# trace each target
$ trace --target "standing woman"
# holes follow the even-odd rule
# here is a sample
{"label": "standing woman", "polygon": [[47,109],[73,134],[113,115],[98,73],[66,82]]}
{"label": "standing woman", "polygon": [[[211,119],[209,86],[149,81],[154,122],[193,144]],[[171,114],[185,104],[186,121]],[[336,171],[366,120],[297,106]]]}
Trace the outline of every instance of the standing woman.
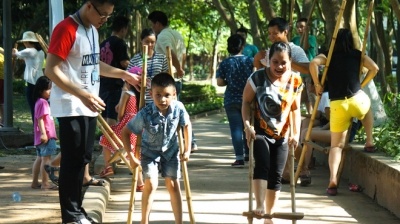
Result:
{"label": "standing woman", "polygon": [[[147,80],[146,82],[147,86],[145,94],[146,104],[153,101],[149,94],[151,79],[156,75],[162,72],[168,72],[168,62],[166,56],[163,54],[155,51],[156,37],[154,31],[151,29],[143,29],[141,33],[141,40],[142,46],[146,45],[148,46],[147,61]],[[132,57],[127,68],[128,72],[132,67],[136,67],[143,68],[143,56],[142,52],[137,54]],[[137,99],[139,99],[139,92],[135,91],[135,94],[137,94]],[[139,100],[136,101],[139,103]]]}
{"label": "standing woman", "polygon": [[[300,75],[292,72],[291,67],[291,50],[289,44],[282,42],[275,42],[271,47],[269,54],[270,66],[254,72],[248,80],[243,93],[243,99],[242,112],[245,132],[248,145],[253,138],[254,142],[254,155],[255,163],[253,181],[254,191],[257,208],[253,211],[255,215],[272,214],[275,204],[278,200],[282,184],[282,175],[288,155],[288,151],[289,145],[297,147],[300,132],[301,116],[300,106],[301,92],[303,89],[302,79]],[[254,126],[251,126],[251,104],[255,100],[254,122]],[[268,224],[273,223],[271,219],[266,219],[264,223]],[[293,136],[289,136],[291,126],[293,126]],[[294,123],[290,124],[290,119]],[[292,116],[293,120],[288,117]]]}
{"label": "standing woman", "polygon": [[[340,29],[338,33],[329,67],[327,73],[330,102],[330,120],[331,142],[331,148],[329,154],[330,180],[326,193],[333,196],[337,194],[337,174],[346,137],[347,131],[351,123],[351,119],[355,117],[360,120],[364,126],[366,134],[366,141],[364,149],[367,152],[375,152],[372,133],[373,123],[373,116],[370,107],[371,103],[369,97],[361,90],[361,86],[365,86],[377,73],[379,69],[375,62],[366,55],[362,55],[360,51],[354,48],[352,33],[349,29]],[[323,89],[318,79],[318,66],[326,64],[327,60],[326,56],[328,53],[317,55],[310,64],[310,72],[314,81],[317,94],[322,94]],[[364,80],[360,84],[360,63],[369,70]]]}
{"label": "standing woman", "polygon": [[35,103],[33,99],[33,93],[36,82],[38,78],[44,75],[43,70],[42,71],[45,55],[36,37],[34,32],[30,31],[23,32],[23,38],[17,42],[23,42],[26,49],[19,51],[15,48],[12,49],[12,56],[25,61],[24,79],[27,83],[26,88],[26,97],[30,108],[32,121],[34,120],[34,109]]}
{"label": "standing woman", "polygon": [[246,159],[248,160],[248,147],[247,150],[247,155],[243,155],[246,148],[245,139],[245,135],[243,128],[242,111],[241,113],[243,91],[247,81],[253,71],[253,58],[243,55],[242,52],[246,43],[244,38],[238,34],[234,34],[228,38],[227,43],[229,52],[231,56],[221,62],[216,74],[218,86],[227,86],[224,95],[224,105],[228,120],[231,132],[232,142],[234,148],[236,160],[230,165],[233,167],[243,167]]}

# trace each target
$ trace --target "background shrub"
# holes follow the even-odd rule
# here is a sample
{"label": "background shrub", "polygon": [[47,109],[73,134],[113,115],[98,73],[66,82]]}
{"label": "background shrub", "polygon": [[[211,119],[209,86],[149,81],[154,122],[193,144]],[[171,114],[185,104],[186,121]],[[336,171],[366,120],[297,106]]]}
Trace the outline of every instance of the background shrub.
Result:
{"label": "background shrub", "polygon": [[21,94],[25,94],[25,81],[22,79],[14,79],[13,82],[12,87],[13,85],[13,92],[16,93]]}

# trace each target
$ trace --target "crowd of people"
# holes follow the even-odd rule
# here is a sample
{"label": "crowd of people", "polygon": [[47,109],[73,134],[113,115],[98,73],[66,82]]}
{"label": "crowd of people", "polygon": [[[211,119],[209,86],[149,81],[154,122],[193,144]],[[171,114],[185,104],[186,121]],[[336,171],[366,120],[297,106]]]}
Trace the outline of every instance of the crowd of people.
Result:
{"label": "crowd of people", "polygon": [[[111,36],[100,43],[97,29],[106,23],[114,10],[114,1],[91,0],[84,3],[77,12],[67,17],[55,27],[49,45],[44,72],[43,68],[44,54],[33,31],[24,32],[21,42],[26,46],[24,50],[13,49],[12,56],[26,61],[24,78],[27,83],[26,94],[32,117],[37,157],[33,165],[31,188],[48,190],[57,189],[59,193],[62,223],[94,223],[82,206],[82,188],[89,185],[102,186],[105,181],[89,176],[88,164],[91,160],[95,141],[99,140],[105,160],[104,169],[98,174],[103,178],[113,175],[114,171],[109,161],[116,150],[104,135],[95,140],[95,132],[99,111],[122,142],[132,168],[141,166],[136,191],[142,191],[142,223],[149,223],[149,216],[157,187],[159,173],[164,177],[176,223],[182,223],[182,200],[179,182],[181,161],[186,161],[197,147],[188,113],[179,99],[182,87],[182,79],[185,73],[186,50],[183,37],[179,32],[170,28],[167,15],[161,11],[154,11],[148,15],[149,27],[143,29],[140,35],[142,45],[149,47],[146,55],[141,52],[129,57],[125,38],[131,25],[129,19],[123,16],[113,18]],[[329,163],[330,175],[326,193],[333,196],[337,194],[338,170],[349,127],[353,117],[361,120],[366,132],[365,152],[375,152],[372,134],[373,121],[369,98],[361,89],[378,73],[378,67],[373,60],[354,47],[352,34],[349,29],[339,29],[327,75],[329,81],[323,88],[320,78],[320,67],[326,65],[328,52],[317,53],[316,37],[310,34],[307,19],[301,17],[296,23],[298,35],[290,41],[288,37],[290,25],[284,18],[276,17],[268,22],[268,38],[271,43],[270,48],[261,50],[247,42],[248,30],[242,26],[226,40],[229,56],[220,63],[216,72],[217,86],[227,86],[224,95],[224,106],[229,123],[235,160],[231,167],[242,167],[251,159],[255,160],[253,182],[256,204],[255,215],[272,214],[283,184],[287,183],[289,166],[287,164],[289,147],[293,147],[300,152],[308,129],[313,106],[317,96],[322,98],[309,140],[330,143]],[[307,151],[300,177],[301,186],[307,186],[312,183],[309,168],[312,155],[312,148]],[[180,155],[176,129],[182,129],[184,140],[184,152]],[[147,85],[145,91],[140,91],[145,60],[147,62],[146,81]],[[140,156],[135,157],[137,135],[141,135]],[[359,80],[360,64],[369,70],[364,79]],[[172,68],[168,68],[167,47],[171,49]],[[249,158],[249,145],[253,141],[254,158]],[[56,140],[59,140],[61,152],[53,159],[57,147]],[[145,105],[139,105],[140,94],[144,94]],[[57,133],[54,118],[60,125]],[[264,223],[274,223],[269,218]]]}

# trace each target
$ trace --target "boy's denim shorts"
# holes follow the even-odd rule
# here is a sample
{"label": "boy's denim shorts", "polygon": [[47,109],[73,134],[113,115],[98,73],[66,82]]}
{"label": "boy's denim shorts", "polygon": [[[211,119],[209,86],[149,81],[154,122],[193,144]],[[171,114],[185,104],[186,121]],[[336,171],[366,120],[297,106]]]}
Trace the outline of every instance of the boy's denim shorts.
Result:
{"label": "boy's denim shorts", "polygon": [[172,158],[168,161],[162,156],[159,157],[155,159],[146,156],[142,154],[141,161],[142,171],[144,179],[149,179],[158,178],[158,172],[159,174],[158,166],[157,162],[159,161],[161,165],[161,176],[165,178],[168,177],[172,179],[178,179],[181,177],[180,172],[180,162],[177,155],[170,157]]}
{"label": "boy's denim shorts", "polygon": [[56,141],[55,139],[49,139],[47,143],[43,143],[39,145],[36,146],[37,156],[42,157],[54,155],[57,148]]}

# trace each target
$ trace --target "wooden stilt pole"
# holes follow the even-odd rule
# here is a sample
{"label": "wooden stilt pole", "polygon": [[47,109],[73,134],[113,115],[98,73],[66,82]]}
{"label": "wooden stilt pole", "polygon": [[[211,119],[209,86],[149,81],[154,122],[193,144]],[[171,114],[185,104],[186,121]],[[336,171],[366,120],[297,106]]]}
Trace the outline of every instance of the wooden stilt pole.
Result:
{"label": "wooden stilt pole", "polygon": [[[250,142],[249,149],[249,193],[248,198],[249,196],[248,212],[253,212],[253,186],[254,166],[254,141],[253,138]],[[251,105],[250,120],[250,126],[253,126],[254,124],[254,101]],[[254,223],[253,222],[253,216],[247,216],[248,222],[250,224]]]}
{"label": "wooden stilt pole", "polygon": [[[139,110],[143,108],[145,104],[145,98],[144,100],[146,88],[147,70],[148,45],[144,45],[142,49],[142,56],[143,60],[142,67],[142,75],[141,84],[140,95],[139,106]],[[134,201],[138,178],[140,167],[136,167],[134,170],[132,177],[131,191],[130,198],[128,214],[127,224],[132,224],[132,214],[134,206]],[[140,158],[141,144],[142,136],[137,134],[137,138],[135,150],[135,157],[139,159]],[[131,157],[130,152],[128,152],[128,156]]]}
{"label": "wooden stilt pole", "polygon": [[38,39],[39,43],[41,46],[44,52],[47,54],[48,50],[48,46],[46,42],[44,40],[40,34],[36,33],[35,32],[35,37]]}
{"label": "wooden stilt pole", "polygon": [[[192,203],[192,199],[190,185],[187,167],[186,161],[181,161],[182,172],[184,183],[186,196],[186,200],[187,202],[189,215],[191,224],[195,224],[195,220],[193,208]],[[178,140],[179,142],[180,154],[184,154],[184,145],[181,128],[179,126],[177,129]]]}
{"label": "wooden stilt pole", "polygon": [[[110,132],[106,130],[109,128],[111,129],[99,113],[98,117],[97,124],[101,131],[109,142],[110,142],[111,146],[117,151],[114,153],[121,153],[119,152],[123,150],[123,145],[118,145],[110,134]],[[121,158],[125,163],[128,167],[131,172],[133,171],[129,163],[129,162],[124,155],[121,156]],[[119,139],[115,134],[112,130],[112,132],[118,140]],[[102,118],[104,120],[101,120]],[[100,117],[101,119],[99,119]],[[102,123],[103,122],[105,123]]]}
{"label": "wooden stilt pole", "polygon": [[[294,155],[295,148],[293,145],[289,145],[290,151],[290,183],[291,201],[291,205],[292,213],[296,213],[296,207],[295,188],[294,167],[295,163],[294,164],[295,157],[295,153]],[[296,115],[292,112],[289,113],[290,131],[290,136],[294,137],[294,127],[295,125],[293,121],[294,121],[293,115],[294,116]],[[292,224],[296,224],[296,220],[294,218],[292,221]]]}
{"label": "wooden stilt pole", "polygon": [[[195,224],[195,220],[194,213],[192,205],[192,199],[190,185],[187,167],[186,161],[181,161],[181,165],[184,184],[185,188],[187,205],[188,205],[188,210],[191,224]],[[177,130],[178,140],[180,152],[180,154],[184,154],[184,144],[181,127],[178,127]],[[167,46],[166,50],[167,54],[167,58],[169,70],[169,74],[173,77],[174,77],[172,70],[172,57],[171,50],[169,46]]]}

